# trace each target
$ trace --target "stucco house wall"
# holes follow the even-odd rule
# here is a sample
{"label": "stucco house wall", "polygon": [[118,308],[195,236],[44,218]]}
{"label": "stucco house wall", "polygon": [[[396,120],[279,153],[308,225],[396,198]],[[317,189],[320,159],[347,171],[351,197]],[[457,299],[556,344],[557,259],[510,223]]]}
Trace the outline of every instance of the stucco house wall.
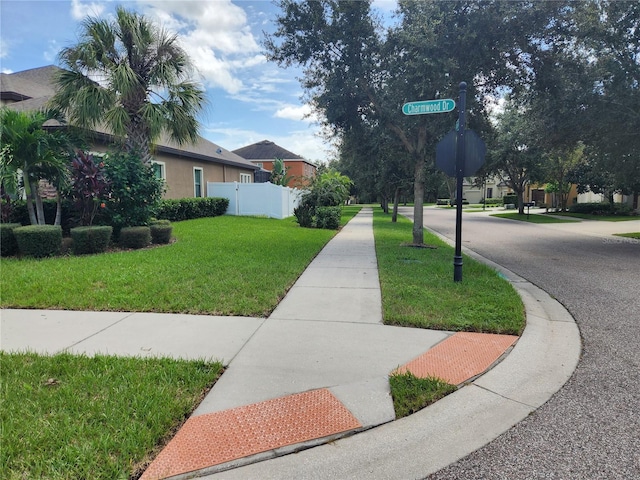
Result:
{"label": "stucco house wall", "polygon": [[[195,170],[201,171],[200,186],[200,196],[206,196],[206,182],[238,182],[253,183],[254,175],[260,168],[238,155],[199,136],[197,144],[178,145],[166,138],[159,139],[152,151],[157,173],[165,179],[167,188],[164,197],[173,199],[195,197]],[[45,109],[48,101],[55,93],[54,75],[60,70],[53,65],[9,74],[0,74],[0,99],[3,105],[16,110],[29,111]],[[106,153],[113,142],[113,138],[106,129],[97,129],[95,138],[91,139],[90,151],[97,153]]]}

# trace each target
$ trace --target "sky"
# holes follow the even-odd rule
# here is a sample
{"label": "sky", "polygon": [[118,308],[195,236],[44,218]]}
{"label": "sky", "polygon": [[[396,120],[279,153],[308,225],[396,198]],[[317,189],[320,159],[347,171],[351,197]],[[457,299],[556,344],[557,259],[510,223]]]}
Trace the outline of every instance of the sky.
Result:
{"label": "sky", "polygon": [[[326,161],[335,157],[331,142],[321,136],[321,128],[315,115],[302,99],[303,92],[298,80],[302,72],[297,69],[283,69],[265,59],[263,46],[264,32],[271,33],[275,30],[274,18],[280,10],[269,0],[206,0],[194,1],[172,0],[0,0],[0,70],[5,74],[59,63],[56,57],[61,48],[73,45],[77,42],[82,20],[89,16],[105,18],[113,15],[118,4],[141,13],[168,29],[179,34],[180,41],[197,68],[200,80],[206,89],[207,106],[199,117],[202,136],[229,151],[264,140],[269,140],[311,161]],[[375,0],[374,7],[384,15],[389,15],[395,6],[394,0]]]}

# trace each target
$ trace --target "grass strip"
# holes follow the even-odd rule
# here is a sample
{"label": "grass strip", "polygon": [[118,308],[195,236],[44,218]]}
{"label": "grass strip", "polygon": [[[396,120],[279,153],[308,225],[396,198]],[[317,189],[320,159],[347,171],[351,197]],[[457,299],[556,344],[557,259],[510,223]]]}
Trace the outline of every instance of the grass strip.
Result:
{"label": "grass strip", "polygon": [[[69,256],[43,259],[21,258],[2,258],[1,302],[2,308],[26,308],[113,311],[156,312],[266,317],[271,312],[311,261],[336,232],[332,230],[300,228],[292,218],[282,220],[263,218],[222,216],[174,223],[175,244],[140,250],[82,256]],[[359,211],[359,207],[344,207],[342,219],[343,225]]]}
{"label": "grass strip", "polygon": [[623,237],[636,239],[640,239],[640,232],[632,232],[628,233],[624,233],[614,234],[617,236]]}
{"label": "grass strip", "polygon": [[580,213],[564,212],[557,212],[552,215],[571,217],[582,219],[592,220],[597,221],[620,222],[638,220],[640,220],[640,216],[626,215],[597,215]]}
{"label": "grass strip", "polygon": [[192,411],[222,372],[222,365],[216,362],[184,361],[162,358],[121,358],[100,355],[93,357],[65,354],[43,356],[31,353],[17,354],[0,353],[3,385],[1,395],[2,448],[0,452],[0,477],[8,480],[29,478],[106,480],[136,478]]}
{"label": "grass strip", "polygon": [[420,410],[455,391],[456,387],[436,378],[419,378],[409,372],[404,373],[395,373],[389,376],[391,393],[393,400],[394,408],[397,419],[407,416]]}
{"label": "grass strip", "polygon": [[489,216],[508,219],[521,221],[530,223],[541,224],[564,223],[574,223],[576,220],[566,220],[552,216],[548,216],[545,214],[536,214],[532,213],[528,215],[526,214],[521,214],[517,212],[512,213],[506,213],[492,214]]}
{"label": "grass strip", "polygon": [[520,335],[525,325],[524,307],[518,294],[511,285],[490,268],[464,255],[463,282],[453,282],[453,262],[454,250],[432,234],[425,232],[425,244],[434,245],[435,249],[406,246],[406,242],[412,238],[412,223],[404,217],[399,217],[396,223],[391,222],[391,217],[376,207],[374,211],[374,229],[382,298],[384,320],[386,324],[456,331],[468,331]]}

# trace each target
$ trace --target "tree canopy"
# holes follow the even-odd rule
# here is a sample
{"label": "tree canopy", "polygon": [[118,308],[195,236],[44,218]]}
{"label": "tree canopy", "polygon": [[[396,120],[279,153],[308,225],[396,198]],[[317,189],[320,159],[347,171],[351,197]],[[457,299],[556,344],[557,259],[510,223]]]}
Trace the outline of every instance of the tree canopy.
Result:
{"label": "tree canopy", "polygon": [[195,117],[205,104],[204,89],[191,77],[195,74],[189,58],[177,41],[177,36],[168,32],[137,13],[118,7],[114,19],[87,18],[83,23],[78,44],[63,49],[58,56],[64,69],[57,79],[58,90],[51,103],[64,112],[69,122],[87,129],[104,129],[122,139],[127,151],[137,151],[145,164],[151,161],[150,143],[157,140],[163,132],[179,144],[197,141],[199,124]]}

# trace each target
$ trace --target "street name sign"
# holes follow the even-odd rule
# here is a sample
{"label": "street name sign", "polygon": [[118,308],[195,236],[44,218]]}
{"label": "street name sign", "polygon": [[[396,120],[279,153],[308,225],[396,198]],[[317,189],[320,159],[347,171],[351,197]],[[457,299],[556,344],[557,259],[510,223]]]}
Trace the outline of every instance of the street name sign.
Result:
{"label": "street name sign", "polygon": [[444,113],[451,112],[455,107],[455,101],[452,99],[439,99],[437,100],[418,101],[405,103],[402,108],[403,114],[408,115],[416,115],[440,113]]}

